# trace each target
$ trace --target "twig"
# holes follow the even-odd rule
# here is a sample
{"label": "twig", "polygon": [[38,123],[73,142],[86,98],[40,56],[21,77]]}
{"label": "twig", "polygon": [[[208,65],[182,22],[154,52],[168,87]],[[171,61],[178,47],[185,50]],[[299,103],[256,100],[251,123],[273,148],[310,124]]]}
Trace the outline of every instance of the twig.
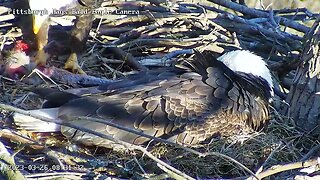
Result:
{"label": "twig", "polygon": [[147,177],[147,179],[152,180],[159,180],[166,179],[170,177],[167,173],[163,173],[163,174],[151,176],[152,177]]}
{"label": "twig", "polygon": [[52,162],[56,162],[55,163],[60,165],[60,167],[64,167],[63,163],[61,161],[57,156],[57,152],[51,150],[47,150],[46,153],[47,156],[52,160],[54,161]]}
{"label": "twig", "polygon": [[179,56],[177,55],[186,54],[191,54],[195,53],[193,51],[193,49],[186,49],[182,50],[177,50],[169,53],[162,58],[163,59],[169,60],[170,59]]}
{"label": "twig", "polygon": [[134,162],[138,165],[139,169],[141,170],[143,174],[146,174],[146,172],[139,162],[137,158],[135,157],[133,157]]}
{"label": "twig", "polygon": [[[241,5],[240,4],[229,1],[221,0],[209,0],[209,1],[214,3],[231,9],[242,13],[248,15],[255,17],[263,17],[267,18],[269,17],[269,13],[258,10]],[[281,25],[287,26],[301,32],[305,33],[309,31],[309,28],[303,25],[285,18],[279,17],[275,17],[275,20],[279,21]]]}
{"label": "twig", "polygon": [[311,157],[313,155],[320,150],[320,144],[317,145],[310,149],[308,153],[303,156],[300,161],[305,161]]}
{"label": "twig", "polygon": [[[57,164],[59,164],[61,168],[61,170],[65,170],[62,168],[65,167],[57,155],[65,158],[69,157],[70,155],[64,153],[53,150],[35,141],[34,140],[24,136],[16,133],[16,132],[8,130],[9,129],[4,129],[0,131],[0,137],[3,138],[9,139],[9,140],[20,143],[25,146],[27,145],[31,147],[32,148],[39,150],[41,149],[44,154],[46,154],[47,157]],[[22,167],[26,165],[27,164],[28,165],[31,163],[26,163],[25,160],[22,164],[21,161],[17,166],[17,167],[20,166]],[[17,152],[14,153],[17,154]],[[63,153],[60,155],[59,154]],[[76,157],[79,158],[81,157]]]}
{"label": "twig", "polygon": [[274,13],[279,14],[291,13],[302,12],[308,16],[311,17],[315,15],[306,8],[302,8],[290,9],[286,8],[284,9],[274,10],[273,9]]}
{"label": "twig", "polygon": [[180,10],[179,12],[190,13],[205,13],[205,8],[204,8],[201,6],[196,4],[186,3],[180,3],[179,5],[179,9],[183,7],[183,11]]}
{"label": "twig", "polygon": [[144,65],[147,66],[153,66],[168,67],[172,65],[174,61],[175,60],[168,60],[161,58],[145,58],[145,57],[141,59],[140,58],[139,62]]}
{"label": "twig", "polygon": [[167,54],[161,58],[146,58],[144,57],[138,60],[140,63],[146,66],[166,66],[164,67],[171,66],[173,64],[174,60],[171,59],[174,58],[180,55],[185,54],[192,54],[193,52],[193,50],[191,49],[185,49],[183,50],[178,50],[171,52]]}
{"label": "twig", "polygon": [[278,146],[272,151],[264,162],[256,172],[256,175],[260,173],[261,171],[262,173],[262,171],[269,161],[278,150],[282,145],[282,142],[280,142]]}
{"label": "twig", "polygon": [[44,146],[33,140],[27,137],[25,137],[22,135],[18,134],[15,132],[8,129],[2,129],[0,132],[0,137],[8,139],[21,143],[25,145],[28,145],[35,149],[41,149],[45,148]]}
{"label": "twig", "polygon": [[116,54],[116,56],[120,56],[120,58],[124,60],[128,65],[133,67],[134,69],[144,71],[148,70],[149,69],[144,66],[143,66],[137,62],[133,56],[129,53],[128,53],[117,47],[107,46],[105,46],[106,50],[112,51],[112,52]]}
{"label": "twig", "polygon": [[144,148],[140,146],[132,145],[134,149],[135,149],[139,150],[145,154],[150,158],[159,164],[168,169],[171,173],[176,174],[180,176],[184,179],[194,180],[195,179],[191,177],[182,172],[167,164],[162,161],[153,155],[148,151]]}
{"label": "twig", "polygon": [[315,20],[317,16],[319,16],[320,14],[315,14],[311,17],[308,16],[304,14],[295,14],[293,15],[279,15],[277,16],[282,17],[288,19],[299,21],[306,21]]}
{"label": "twig", "polygon": [[[298,40],[302,40],[302,38],[296,35],[294,35],[279,31],[273,31],[265,28],[261,25],[245,19],[229,13],[229,14],[224,15],[220,16],[236,22],[241,23],[245,26],[245,25],[250,27],[252,27],[247,29],[255,30],[259,32],[261,32],[267,35],[268,36],[272,36],[270,37],[278,39],[282,39],[285,41],[290,43],[291,41]],[[275,22],[274,22],[275,24],[277,23]],[[295,43],[297,43],[296,41]]]}
{"label": "twig", "polygon": [[165,172],[166,172],[169,177],[170,175],[170,177],[175,179],[177,180],[181,180],[185,179],[181,176],[175,173],[174,173],[168,169],[164,166],[158,163],[157,162],[157,166]]}
{"label": "twig", "polygon": [[236,160],[226,155],[220,153],[214,152],[210,152],[202,154],[205,156],[211,155],[215,155],[214,156],[225,158],[223,159],[228,160],[238,165],[245,170],[251,174],[254,179],[259,179],[252,171],[242,164]]}
{"label": "twig", "polygon": [[[250,48],[256,48],[263,49],[262,45],[268,44],[267,47],[271,47],[276,46],[277,51],[281,52],[283,54],[287,54],[293,50],[297,50],[301,49],[301,37],[283,32],[267,29],[262,25],[250,22],[249,21],[234,15],[230,14],[226,14],[220,18],[212,19],[217,23],[223,26],[232,31],[239,32],[237,33],[242,35],[240,36],[242,41],[241,43],[245,43],[245,36],[255,36],[260,38],[253,40],[255,42],[249,44],[251,47],[255,43],[254,47]],[[237,29],[241,29],[240,31]]]}
{"label": "twig", "polygon": [[[317,158],[306,161],[303,161],[292,163],[287,164],[283,165],[277,165],[273,166],[262,172],[256,175],[259,179],[261,179],[278,173],[286,171],[300,168],[304,168],[309,167],[315,165],[320,165],[320,159],[319,157]],[[246,180],[250,180],[254,177],[250,177]]]}
{"label": "twig", "polygon": [[86,173],[70,172],[56,172],[52,173],[37,173],[24,176],[30,179],[44,180],[53,179],[63,178],[76,179],[83,179],[80,177],[86,175]]}
{"label": "twig", "polygon": [[[133,47],[138,46],[148,45],[148,47],[158,47],[160,46],[165,47],[169,48],[168,47],[187,48],[194,48],[204,44],[205,43],[201,41],[209,41],[210,43],[210,39],[205,39],[201,37],[197,37],[199,38],[178,39],[167,39],[163,38],[145,39],[139,39],[131,41],[120,46],[118,46],[122,49],[129,49]],[[214,42],[215,39],[211,39],[211,42]]]}
{"label": "twig", "polygon": [[6,14],[8,15],[4,15],[0,16],[0,22],[11,20],[15,18],[16,17],[12,14]]}
{"label": "twig", "polygon": [[21,172],[19,171],[22,167],[19,166],[15,164],[13,156],[10,155],[10,154],[2,143],[1,141],[0,143],[0,171],[2,175],[3,176],[7,179],[10,180],[14,180],[19,179],[23,180],[25,179]]}
{"label": "twig", "polygon": [[34,74],[38,75],[38,77],[39,77],[44,81],[42,82],[46,82],[44,78],[48,79],[49,81],[55,85],[60,89],[62,88],[52,79],[48,76],[38,69],[35,69],[26,77],[29,78]]}

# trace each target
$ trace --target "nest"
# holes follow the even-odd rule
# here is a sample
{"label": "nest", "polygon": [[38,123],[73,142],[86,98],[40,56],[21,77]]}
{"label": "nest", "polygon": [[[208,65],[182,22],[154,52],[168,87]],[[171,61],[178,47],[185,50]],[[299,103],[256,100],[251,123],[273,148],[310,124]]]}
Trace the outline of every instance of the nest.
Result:
{"label": "nest", "polygon": [[[224,52],[240,48],[250,50],[267,59],[268,65],[278,79],[290,78],[289,74],[297,67],[299,53],[303,50],[303,35],[311,30],[307,25],[300,23],[301,19],[308,21],[314,21],[317,15],[310,12],[306,9],[282,10],[269,11],[253,9],[233,2],[212,0],[201,3],[182,2],[178,3],[151,1],[105,2],[98,12],[109,12],[105,14],[96,14],[95,26],[90,35],[87,52],[81,59],[82,67],[88,76],[84,77],[72,74],[58,68],[52,70],[56,73],[51,77],[41,79],[41,86],[59,86],[65,88],[97,85],[110,80],[121,78],[131,71],[157,67],[172,66],[181,58],[188,58],[192,53],[192,49],[216,51],[217,56]],[[272,119],[267,129],[263,132],[259,132],[249,135],[239,135],[217,140],[213,139],[210,143],[192,149],[161,143],[147,149],[136,147],[135,150],[119,151],[98,147],[86,147],[69,141],[59,134],[30,133],[17,130],[6,121],[2,121],[1,140],[5,146],[1,147],[7,161],[12,162],[7,173],[14,177],[21,177],[21,172],[25,177],[38,179],[65,177],[71,179],[89,179],[95,177],[105,178],[110,177],[139,179],[143,178],[160,179],[171,178],[184,179],[197,178],[206,179],[237,178],[241,179],[258,177],[263,178],[276,174],[275,165],[290,165],[310,159],[319,148],[319,139],[300,132],[290,118],[279,114],[278,110],[284,105],[277,101]],[[40,104],[39,100],[31,96],[26,95],[30,85],[24,81],[18,81],[7,78],[1,76],[1,104],[10,104],[21,109],[34,109]],[[1,41],[6,43],[1,45],[3,51],[10,48],[10,44],[21,37],[20,29],[7,22],[16,20],[6,16],[1,17],[10,19],[2,19],[3,27]],[[294,168],[288,168],[276,176],[285,179],[300,173]],[[50,63],[60,68],[64,56],[53,57]],[[279,83],[285,92],[290,86],[284,80],[284,84]],[[134,15],[119,15],[120,10],[135,13]],[[9,115],[8,111],[2,110],[2,119]],[[306,162],[312,165],[316,164],[312,159]],[[10,1],[4,1],[3,6],[10,5]],[[264,177],[258,175],[268,172]],[[57,22],[66,20],[57,18]],[[12,152],[16,152],[13,159]]]}

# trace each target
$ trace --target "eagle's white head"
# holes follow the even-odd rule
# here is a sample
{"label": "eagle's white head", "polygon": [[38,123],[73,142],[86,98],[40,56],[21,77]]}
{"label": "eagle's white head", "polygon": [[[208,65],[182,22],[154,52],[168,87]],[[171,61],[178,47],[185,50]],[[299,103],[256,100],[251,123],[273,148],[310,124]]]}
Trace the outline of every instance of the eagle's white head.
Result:
{"label": "eagle's white head", "polygon": [[235,50],[237,51],[233,51],[226,53],[218,58],[218,60],[222,62],[228,67],[235,72],[238,71],[246,73],[250,73],[254,75],[265,79],[268,83],[271,89],[271,93],[272,97],[274,95],[273,88],[273,83],[270,71],[267,66],[267,65],[263,59],[259,56],[254,54],[249,51],[243,50]]}

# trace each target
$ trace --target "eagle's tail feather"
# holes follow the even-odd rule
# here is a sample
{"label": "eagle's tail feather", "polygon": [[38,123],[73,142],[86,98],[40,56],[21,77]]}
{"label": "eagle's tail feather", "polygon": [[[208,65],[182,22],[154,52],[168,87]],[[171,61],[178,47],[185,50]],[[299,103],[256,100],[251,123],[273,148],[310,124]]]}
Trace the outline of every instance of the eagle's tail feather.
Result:
{"label": "eagle's tail feather", "polygon": [[[55,132],[60,131],[60,125],[53,123],[42,121],[38,119],[27,115],[16,113],[14,115],[13,113],[13,118],[16,125],[21,129],[23,129],[34,132]],[[58,109],[59,108],[46,108],[48,109],[43,109],[31,110],[28,112],[41,116],[52,119],[57,119]]]}

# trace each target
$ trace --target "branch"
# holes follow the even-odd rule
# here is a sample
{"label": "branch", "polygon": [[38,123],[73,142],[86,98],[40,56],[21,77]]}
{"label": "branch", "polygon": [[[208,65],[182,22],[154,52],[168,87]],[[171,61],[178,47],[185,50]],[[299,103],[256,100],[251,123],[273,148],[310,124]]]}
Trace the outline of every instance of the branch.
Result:
{"label": "branch", "polygon": [[[303,161],[292,163],[287,164],[283,165],[277,165],[273,166],[266,170],[256,175],[259,179],[261,179],[278,173],[286,171],[300,168],[304,168],[317,165],[319,166],[320,164],[320,157],[306,161]],[[249,177],[248,180],[250,180],[254,177]]]}
{"label": "branch", "polygon": [[211,43],[215,42],[217,38],[214,36],[212,35],[204,35],[197,38],[177,39],[162,38],[146,39],[137,39],[124,44],[119,47],[122,49],[131,49],[134,47],[138,46],[142,46],[146,45],[150,48],[153,47],[164,47],[169,48],[167,47],[187,48],[191,49],[192,48],[198,47],[206,43],[212,42]]}
{"label": "branch", "polygon": [[45,148],[45,146],[40,144],[39,143],[32,140],[27,137],[25,137],[22,135],[16,133],[16,132],[8,130],[9,129],[3,129],[1,130],[0,131],[0,137],[2,138],[6,138],[6,139],[21,143],[21,144],[28,145],[35,149],[41,149]]}
{"label": "branch", "polygon": [[0,144],[0,170],[2,177],[4,177],[9,180],[13,180],[18,179],[24,180],[25,179],[21,172],[19,170],[23,168],[20,166],[15,164],[13,156],[10,155],[10,154],[2,143],[1,141]]}
{"label": "branch", "polygon": [[38,173],[26,175],[27,178],[30,179],[38,179],[38,180],[43,178],[44,179],[82,179],[80,178],[86,175],[86,173],[72,172],[54,172],[52,173]]}
{"label": "branch", "polygon": [[106,50],[112,51],[115,55],[120,57],[120,59],[121,59],[125,62],[130,66],[137,70],[146,71],[149,69],[147,68],[139,63],[140,62],[137,62],[133,56],[129,53],[128,53],[117,47],[109,46],[105,46]]}
{"label": "branch", "polygon": [[[251,8],[229,1],[221,0],[209,0],[209,1],[214,3],[231,9],[243,13],[241,14],[249,15],[255,17],[260,17],[269,18],[270,14],[266,12],[263,12],[263,11]],[[276,21],[280,22],[281,25],[287,26],[301,32],[305,33],[309,31],[309,28],[303,25],[285,18],[281,17],[274,17]]]}

